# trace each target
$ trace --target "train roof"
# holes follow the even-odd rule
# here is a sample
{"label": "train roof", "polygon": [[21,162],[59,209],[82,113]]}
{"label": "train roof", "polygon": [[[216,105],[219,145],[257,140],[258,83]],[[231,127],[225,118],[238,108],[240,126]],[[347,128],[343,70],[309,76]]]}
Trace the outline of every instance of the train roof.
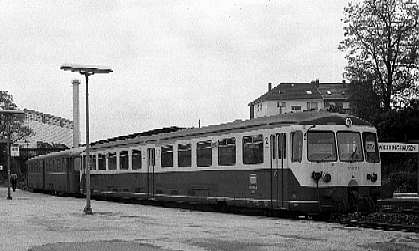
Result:
{"label": "train roof", "polygon": [[131,137],[117,137],[110,141],[96,142],[91,149],[108,148],[106,147],[129,145],[129,144],[153,142],[153,141],[171,139],[189,136],[191,137],[204,135],[212,133],[220,133],[243,129],[258,128],[273,126],[302,125],[345,125],[347,117],[351,119],[353,125],[373,126],[371,124],[361,119],[351,115],[325,112],[300,112],[298,113],[291,113],[258,118],[247,120],[239,120],[217,125],[211,125],[200,128],[188,128],[184,129],[175,127],[177,129],[166,131],[163,130],[156,133],[139,133]]}
{"label": "train roof", "polygon": [[43,155],[39,155],[32,158],[29,160],[43,159],[52,157],[65,156],[76,156],[81,154],[85,149],[85,147],[79,147],[77,148],[73,148],[57,152],[53,152]]}

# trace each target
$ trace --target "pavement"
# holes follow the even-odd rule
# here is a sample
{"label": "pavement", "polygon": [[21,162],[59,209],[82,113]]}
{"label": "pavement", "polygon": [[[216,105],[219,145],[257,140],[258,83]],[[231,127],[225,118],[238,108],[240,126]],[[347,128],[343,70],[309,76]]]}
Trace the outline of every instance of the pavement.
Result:
{"label": "pavement", "polygon": [[66,197],[60,197],[18,190],[12,193],[13,200],[7,200],[7,188],[0,187],[0,250],[31,250],[35,251],[56,250],[171,250],[239,250],[243,251],[260,250],[419,250],[419,235],[414,233],[345,227],[339,224],[302,220],[296,220],[226,214],[222,213],[192,211],[181,209],[165,208],[142,205],[100,201],[92,201],[93,215],[84,215],[82,211],[85,205],[85,199]]}

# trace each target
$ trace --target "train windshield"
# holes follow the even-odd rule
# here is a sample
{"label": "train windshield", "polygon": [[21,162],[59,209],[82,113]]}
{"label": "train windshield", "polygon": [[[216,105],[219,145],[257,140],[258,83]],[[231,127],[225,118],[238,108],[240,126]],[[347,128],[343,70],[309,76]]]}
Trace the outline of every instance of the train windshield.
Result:
{"label": "train windshield", "polygon": [[340,160],[346,162],[356,162],[363,161],[363,157],[360,133],[354,132],[338,132],[337,134],[337,138],[339,153]]}
{"label": "train windshield", "polygon": [[334,132],[330,131],[310,131],[307,133],[308,151],[308,160],[314,162],[327,162],[336,161],[337,159],[335,140]]}

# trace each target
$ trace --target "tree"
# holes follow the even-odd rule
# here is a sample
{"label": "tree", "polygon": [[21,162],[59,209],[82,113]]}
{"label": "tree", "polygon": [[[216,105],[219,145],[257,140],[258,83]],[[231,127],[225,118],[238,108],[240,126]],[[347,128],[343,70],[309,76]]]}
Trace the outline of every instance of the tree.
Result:
{"label": "tree", "polygon": [[[12,141],[16,141],[21,140],[33,134],[33,131],[28,127],[23,124],[23,122],[19,121],[13,121],[10,128],[11,130]],[[13,96],[11,95],[6,91],[0,91],[0,108],[4,110],[16,110],[17,108],[16,104],[13,101]],[[7,135],[7,124],[5,115],[0,114],[0,137],[4,139]]]}
{"label": "tree", "polygon": [[418,66],[419,44],[419,4],[414,0],[365,0],[349,3],[344,10],[345,16],[342,20],[344,24],[344,34],[345,38],[340,44],[339,49],[346,52],[346,57],[348,64],[346,68],[346,75],[351,80],[370,81],[373,89],[379,97],[381,105],[386,111],[390,110],[393,102],[406,100],[418,93],[419,70]]}
{"label": "tree", "polygon": [[377,95],[373,90],[371,81],[352,81],[349,85],[349,99],[351,106],[351,113],[370,122],[374,123],[377,116],[381,111],[379,99]]}

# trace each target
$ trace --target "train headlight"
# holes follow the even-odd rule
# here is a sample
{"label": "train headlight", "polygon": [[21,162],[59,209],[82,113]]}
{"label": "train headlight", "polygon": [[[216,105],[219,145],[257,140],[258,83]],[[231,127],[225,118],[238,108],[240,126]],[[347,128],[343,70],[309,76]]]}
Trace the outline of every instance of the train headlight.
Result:
{"label": "train headlight", "polygon": [[367,180],[370,180],[372,182],[376,182],[378,178],[378,175],[375,173],[369,174],[368,172],[367,176]]}
{"label": "train headlight", "polygon": [[328,173],[326,173],[323,177],[323,181],[326,183],[330,182],[331,180],[331,175]]}
{"label": "train headlight", "polygon": [[379,176],[375,173],[374,172],[371,176],[371,180],[372,182],[376,182],[378,177]]}
{"label": "train headlight", "polygon": [[317,182],[319,181],[322,176],[323,172],[321,171],[322,172],[317,172],[313,171],[312,174],[312,178]]}

